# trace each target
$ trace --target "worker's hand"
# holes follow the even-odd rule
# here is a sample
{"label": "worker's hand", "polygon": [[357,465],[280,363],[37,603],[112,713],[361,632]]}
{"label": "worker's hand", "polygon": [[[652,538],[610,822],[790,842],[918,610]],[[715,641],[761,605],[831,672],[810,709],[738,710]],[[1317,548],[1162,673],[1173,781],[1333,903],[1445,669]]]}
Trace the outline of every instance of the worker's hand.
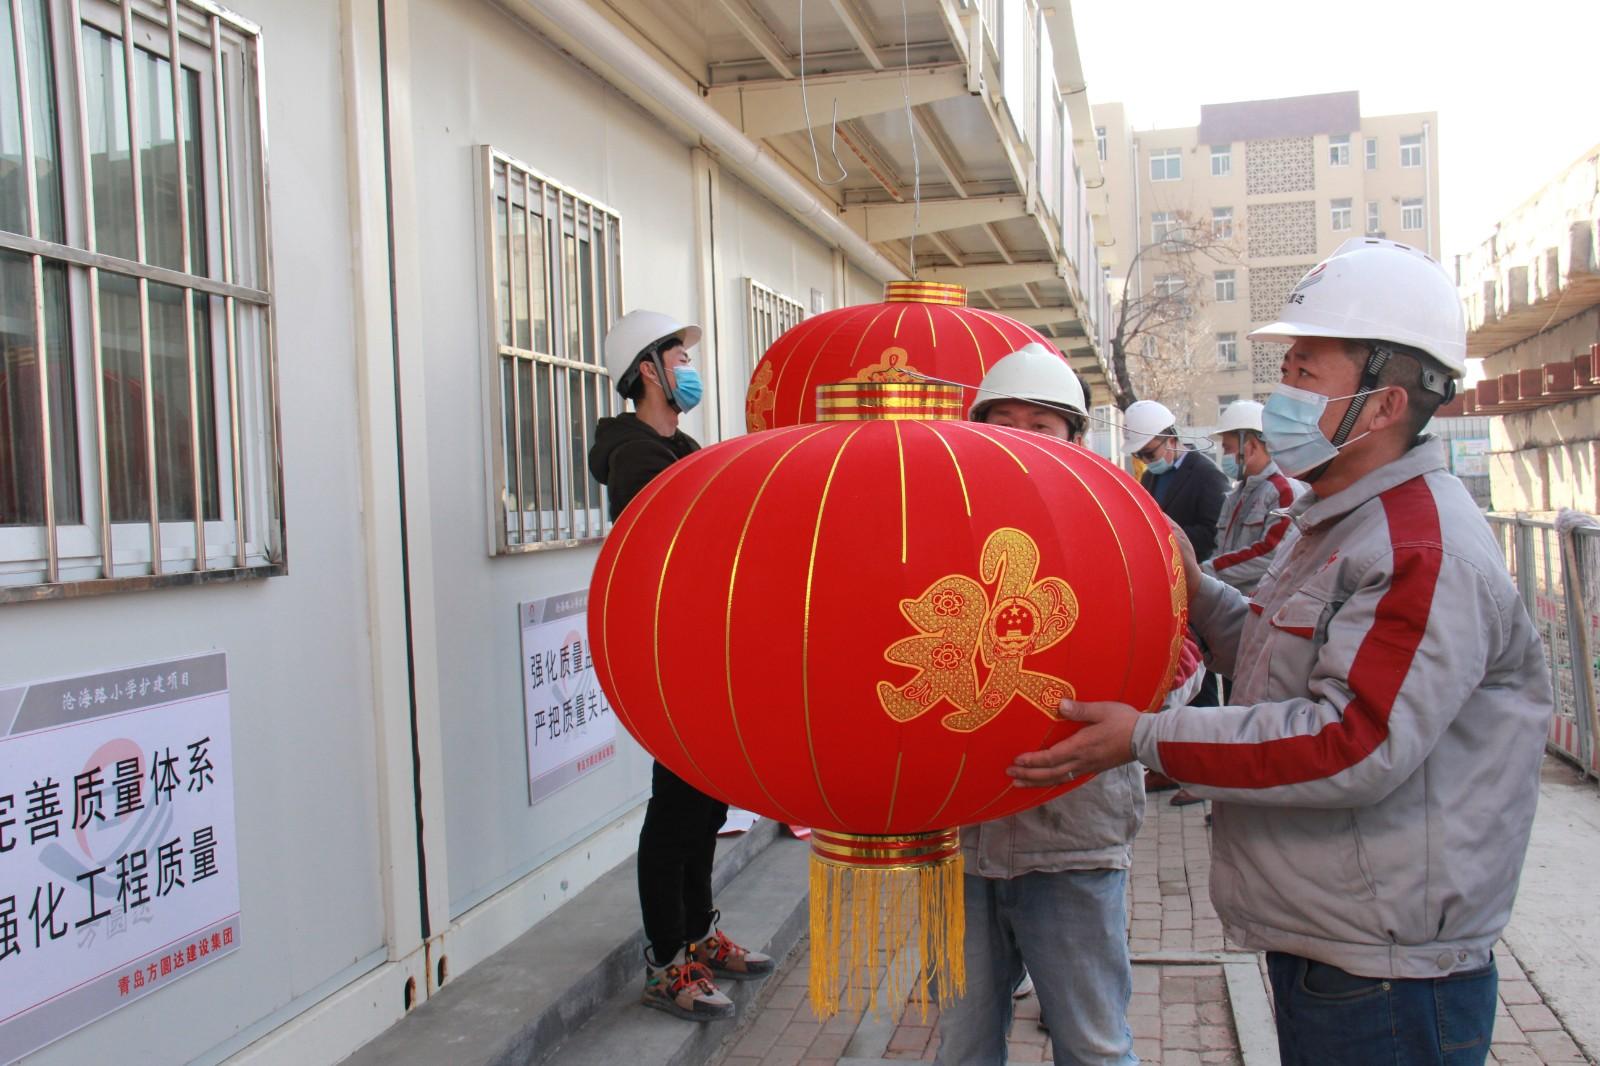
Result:
{"label": "worker's hand", "polygon": [[1129,705],[1115,702],[1081,702],[1066,700],[1060,704],[1059,716],[1065,719],[1084,723],[1083,727],[1072,736],[1047,749],[1019,755],[1007,771],[1017,787],[1049,787],[1069,781],[1080,775],[1102,771],[1133,761],[1132,740],[1139,713]]}
{"label": "worker's hand", "polygon": [[1176,537],[1184,568],[1188,599],[1189,604],[1193,604],[1200,593],[1202,573],[1195,551],[1185,531],[1175,522],[1170,517],[1166,517],[1167,524]]}

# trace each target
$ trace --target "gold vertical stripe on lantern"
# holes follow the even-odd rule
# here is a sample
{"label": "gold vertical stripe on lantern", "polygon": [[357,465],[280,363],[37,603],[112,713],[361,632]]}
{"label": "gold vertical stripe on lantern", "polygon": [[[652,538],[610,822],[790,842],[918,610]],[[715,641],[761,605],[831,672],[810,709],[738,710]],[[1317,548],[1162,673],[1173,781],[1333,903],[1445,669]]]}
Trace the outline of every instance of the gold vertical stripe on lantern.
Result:
{"label": "gold vertical stripe on lantern", "polygon": [[[831,1017],[843,1004],[851,1011],[880,1008],[880,988],[893,1016],[906,993],[916,990],[925,1017],[930,991],[957,996],[965,993],[963,868],[957,828],[909,835],[885,835],[813,830],[809,883],[810,961],[809,990],[814,1012],[820,1018]],[[908,420],[957,420],[964,416],[962,387],[925,381],[869,380],[818,386],[815,396],[819,421]],[[958,286],[931,286],[952,291],[963,305],[965,292]],[[897,299],[895,286],[913,283],[890,283],[889,300]],[[897,298],[929,302],[924,294]]]}

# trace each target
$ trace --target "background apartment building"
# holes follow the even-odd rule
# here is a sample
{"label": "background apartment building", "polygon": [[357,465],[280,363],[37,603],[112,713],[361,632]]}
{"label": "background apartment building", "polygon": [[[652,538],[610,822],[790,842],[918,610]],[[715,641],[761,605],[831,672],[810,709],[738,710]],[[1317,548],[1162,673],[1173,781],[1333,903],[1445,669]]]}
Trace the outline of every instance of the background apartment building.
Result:
{"label": "background apartment building", "polygon": [[[1105,177],[1101,256],[1114,294],[1129,283],[1137,295],[1177,288],[1185,277],[1194,317],[1186,336],[1152,336],[1158,358],[1186,362],[1193,372],[1168,375],[1147,389],[1193,426],[1213,425],[1221,408],[1238,399],[1263,397],[1278,380],[1283,345],[1247,341],[1250,329],[1274,318],[1301,274],[1353,235],[1383,235],[1439,255],[1437,120],[1434,112],[1363,117],[1356,91],[1278,99],[1202,105],[1199,126],[1134,132],[1120,103],[1103,104],[1092,109]],[[1138,253],[1187,221],[1227,239],[1215,253],[1179,261],[1158,247]]]}

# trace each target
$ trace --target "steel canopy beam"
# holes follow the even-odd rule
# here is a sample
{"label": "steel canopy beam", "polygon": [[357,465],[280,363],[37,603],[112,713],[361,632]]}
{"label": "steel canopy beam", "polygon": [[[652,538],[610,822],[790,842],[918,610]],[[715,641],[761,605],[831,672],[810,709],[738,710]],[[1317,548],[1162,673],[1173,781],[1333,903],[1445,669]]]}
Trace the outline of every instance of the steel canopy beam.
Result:
{"label": "steel canopy beam", "polygon": [[[750,138],[763,138],[805,130],[805,104],[809,101],[812,123],[824,130],[835,117],[835,103],[839,122],[904,108],[907,92],[914,106],[967,95],[965,68],[959,64],[915,68],[903,77],[900,70],[808,76],[804,101],[798,81],[767,81],[711,87],[706,100]],[[723,3],[736,3],[740,0],[718,0]]]}
{"label": "steel canopy beam", "polygon": [[[1054,263],[1022,263],[1018,264],[995,264],[955,267],[939,267],[920,270],[921,280],[945,282],[964,285],[970,293],[1062,278],[1064,268]],[[1030,312],[1037,309],[1027,308]]]}
{"label": "steel canopy beam", "polygon": [[841,210],[841,217],[868,241],[879,242],[911,237],[914,226],[918,233],[932,233],[1025,216],[1026,200],[1018,195],[997,195],[993,196],[924,200],[919,211],[913,203],[887,203],[849,206]]}

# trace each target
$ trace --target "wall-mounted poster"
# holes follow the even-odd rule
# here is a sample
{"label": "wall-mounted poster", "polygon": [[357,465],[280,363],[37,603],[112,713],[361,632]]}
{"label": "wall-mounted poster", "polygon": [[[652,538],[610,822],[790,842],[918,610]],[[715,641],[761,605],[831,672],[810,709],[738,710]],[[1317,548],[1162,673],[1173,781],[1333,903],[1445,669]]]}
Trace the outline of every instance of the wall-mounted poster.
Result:
{"label": "wall-mounted poster", "polygon": [[522,603],[519,608],[530,806],[616,757],[615,716],[596,678],[587,638],[587,590]]}
{"label": "wall-mounted poster", "polygon": [[9,1062],[174,982],[241,946],[226,657],[221,652],[0,689],[0,1061]]}

